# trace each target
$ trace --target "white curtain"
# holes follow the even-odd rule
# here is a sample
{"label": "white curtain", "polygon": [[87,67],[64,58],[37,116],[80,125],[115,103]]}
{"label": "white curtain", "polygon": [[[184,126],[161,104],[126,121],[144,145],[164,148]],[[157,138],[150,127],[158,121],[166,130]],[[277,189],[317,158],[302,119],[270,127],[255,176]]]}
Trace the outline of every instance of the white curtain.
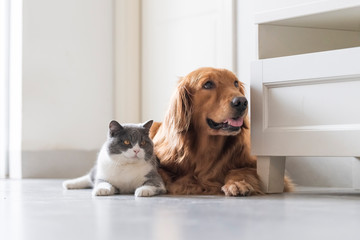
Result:
{"label": "white curtain", "polygon": [[8,95],[9,60],[9,0],[1,0],[0,3],[0,178],[5,178],[8,174],[8,165],[9,167],[8,160]]}

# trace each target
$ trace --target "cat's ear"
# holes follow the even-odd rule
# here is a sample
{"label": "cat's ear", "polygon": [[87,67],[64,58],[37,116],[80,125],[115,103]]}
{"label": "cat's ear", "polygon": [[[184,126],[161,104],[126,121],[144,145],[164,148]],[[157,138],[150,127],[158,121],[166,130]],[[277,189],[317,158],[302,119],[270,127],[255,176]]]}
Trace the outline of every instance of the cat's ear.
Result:
{"label": "cat's ear", "polygon": [[109,125],[109,135],[112,137],[118,132],[122,130],[123,130],[123,128],[117,121],[113,120],[112,120]]}
{"label": "cat's ear", "polygon": [[148,121],[144,123],[143,122],[143,126],[142,124],[143,128],[145,128],[148,134],[153,123],[153,120],[150,120]]}

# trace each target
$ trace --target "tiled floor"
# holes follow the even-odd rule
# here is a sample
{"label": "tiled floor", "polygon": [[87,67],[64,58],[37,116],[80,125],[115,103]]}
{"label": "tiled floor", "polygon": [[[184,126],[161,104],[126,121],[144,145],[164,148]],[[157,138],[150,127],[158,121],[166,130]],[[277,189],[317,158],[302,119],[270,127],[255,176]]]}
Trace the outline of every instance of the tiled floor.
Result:
{"label": "tiled floor", "polygon": [[162,196],[147,198],[135,198],[129,195],[120,195],[109,197],[91,197],[91,190],[74,190],[68,191],[61,189],[61,180],[0,180],[0,240],[28,239],[35,240],[102,239],[162,239],[166,240],[215,239],[219,240],[232,239],[250,240],[263,239],[299,239],[303,240],[312,239],[360,239],[360,192],[352,190],[326,189],[299,189],[296,193],[249,197],[195,196]]}

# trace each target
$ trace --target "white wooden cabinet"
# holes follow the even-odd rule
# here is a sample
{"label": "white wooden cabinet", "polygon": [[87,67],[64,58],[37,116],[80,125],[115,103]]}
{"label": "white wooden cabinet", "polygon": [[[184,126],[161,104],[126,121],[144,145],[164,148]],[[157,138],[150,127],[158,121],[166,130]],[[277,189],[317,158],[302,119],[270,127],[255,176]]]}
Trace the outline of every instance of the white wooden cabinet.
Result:
{"label": "white wooden cabinet", "polygon": [[251,121],[252,153],[258,156],[258,173],[264,184],[265,191],[271,193],[282,192],[285,161],[285,156],[360,156],[360,5],[360,1],[331,1],[317,1],[265,11],[255,15],[258,26],[258,53],[259,59],[252,64],[251,93]]}

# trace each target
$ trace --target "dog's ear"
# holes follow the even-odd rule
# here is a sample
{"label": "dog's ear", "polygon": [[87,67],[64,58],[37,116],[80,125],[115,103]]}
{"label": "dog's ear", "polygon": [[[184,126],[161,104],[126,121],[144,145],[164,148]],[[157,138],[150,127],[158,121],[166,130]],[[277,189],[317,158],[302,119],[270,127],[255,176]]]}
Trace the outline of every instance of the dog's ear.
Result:
{"label": "dog's ear", "polygon": [[245,84],[243,82],[239,82],[240,84],[239,83],[240,88],[240,92],[245,96],[246,92],[245,91]]}
{"label": "dog's ear", "polygon": [[168,111],[167,118],[168,123],[172,125],[178,132],[183,132],[188,130],[190,125],[191,119],[192,110],[191,103],[191,97],[190,93],[186,84],[186,79],[180,79],[176,90],[173,95],[171,99],[170,106]]}
{"label": "dog's ear", "polygon": [[250,121],[248,116],[247,115],[244,119],[243,124],[243,128],[248,129],[250,129]]}

